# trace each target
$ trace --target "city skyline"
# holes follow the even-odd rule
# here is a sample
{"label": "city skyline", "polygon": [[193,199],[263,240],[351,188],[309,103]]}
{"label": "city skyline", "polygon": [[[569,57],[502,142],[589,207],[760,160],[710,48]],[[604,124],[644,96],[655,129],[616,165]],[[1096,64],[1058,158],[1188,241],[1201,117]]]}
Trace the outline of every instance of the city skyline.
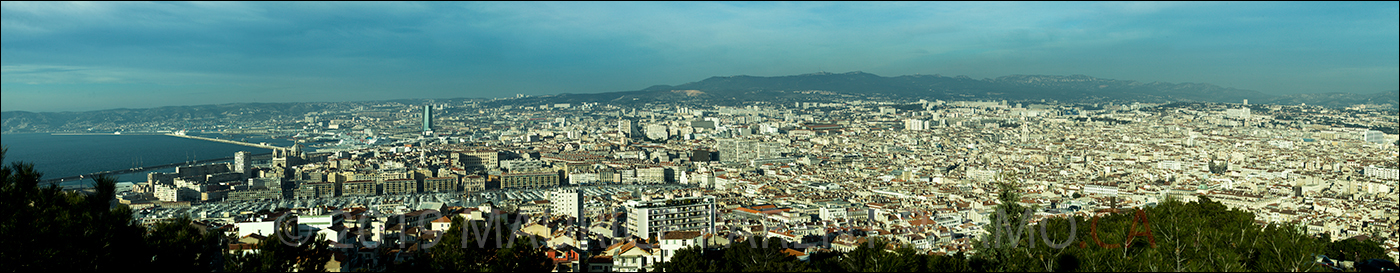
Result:
{"label": "city skyline", "polygon": [[987,78],[1018,74],[1083,75],[1122,80],[1207,83],[1274,94],[1341,92],[1372,93],[1396,89],[1397,81],[1397,6],[1395,2],[1350,3],[655,3],[55,3],[9,2],[3,3],[3,107],[7,111],[70,111],[244,102],[286,102],[478,97],[631,91],[659,84],[680,84],[714,76],[744,75],[773,76],[818,72],[864,71],[885,76],[937,74]]}

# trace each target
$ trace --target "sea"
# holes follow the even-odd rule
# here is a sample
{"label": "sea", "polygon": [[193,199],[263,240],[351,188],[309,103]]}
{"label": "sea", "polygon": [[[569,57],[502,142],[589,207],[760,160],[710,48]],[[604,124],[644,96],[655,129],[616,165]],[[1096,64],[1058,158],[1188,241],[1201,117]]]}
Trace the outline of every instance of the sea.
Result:
{"label": "sea", "polygon": [[[239,145],[161,135],[53,135],[45,133],[0,134],[0,145],[8,149],[3,158],[4,166],[11,166],[12,162],[32,163],[36,171],[43,173],[41,179],[62,178],[99,172],[231,157],[237,152],[246,151],[255,154],[270,153],[272,150]],[[255,137],[229,136],[218,134],[190,134],[205,137],[236,140],[253,143],[266,143],[276,146],[286,147],[291,146],[292,140]],[[119,175],[118,182],[145,182],[148,172],[174,172],[174,167]],[[92,179],[64,182],[59,185],[68,188],[91,187]]]}

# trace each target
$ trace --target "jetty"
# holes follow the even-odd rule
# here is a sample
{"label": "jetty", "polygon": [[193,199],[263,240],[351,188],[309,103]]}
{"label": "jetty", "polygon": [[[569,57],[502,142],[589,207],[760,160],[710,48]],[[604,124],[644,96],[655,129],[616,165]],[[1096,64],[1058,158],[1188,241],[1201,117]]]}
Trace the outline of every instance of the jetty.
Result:
{"label": "jetty", "polygon": [[204,137],[181,134],[171,133],[164,135],[170,136],[202,140],[239,145],[265,149],[278,150],[286,150],[290,148],[280,147],[269,145],[255,143],[251,143],[238,141],[221,139]]}

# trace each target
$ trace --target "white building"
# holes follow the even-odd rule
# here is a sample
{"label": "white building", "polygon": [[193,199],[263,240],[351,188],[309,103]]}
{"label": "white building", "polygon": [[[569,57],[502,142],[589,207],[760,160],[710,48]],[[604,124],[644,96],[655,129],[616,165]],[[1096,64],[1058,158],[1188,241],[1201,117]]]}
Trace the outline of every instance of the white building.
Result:
{"label": "white building", "polygon": [[1118,196],[1118,190],[1117,186],[1111,185],[1095,185],[1091,184],[1085,186],[1084,191],[1088,194],[1095,194],[1109,196]]}
{"label": "white building", "polygon": [[682,249],[693,246],[699,246],[703,247],[704,241],[704,235],[698,231],[678,231],[674,232],[669,232],[660,238],[660,262],[668,262],[674,256],[676,252]]}
{"label": "white building", "polygon": [[994,179],[998,171],[992,170],[985,170],[973,169],[967,171],[968,177],[976,181],[990,181]]}
{"label": "white building", "polygon": [[578,221],[585,218],[583,211],[584,210],[582,193],[576,189],[561,189],[550,193],[550,200],[551,206],[551,214],[572,217]]}
{"label": "white building", "polygon": [[1162,169],[1175,170],[1181,170],[1182,164],[1178,161],[1174,161],[1168,160],[1166,161],[1162,161],[1158,162],[1157,167],[1158,168]]}
{"label": "white building", "polygon": [[904,121],[905,125],[905,130],[913,131],[917,131],[926,130],[929,128],[928,121],[917,119],[907,119]]}
{"label": "white building", "polygon": [[618,132],[628,137],[636,136],[638,133],[638,126],[631,120],[624,119],[619,121],[618,126]]}
{"label": "white building", "polygon": [[1364,132],[1363,141],[1371,143],[1381,143],[1385,142],[1385,134],[1382,132],[1374,130],[1369,130]]}
{"label": "white building", "polygon": [[697,231],[710,234],[714,234],[715,210],[715,198],[711,196],[698,196],[645,201],[629,200],[625,205],[627,212],[627,226],[629,234],[643,238],[650,238],[669,231]]}
{"label": "white building", "polygon": [[1237,119],[1248,119],[1251,115],[1249,108],[1241,108],[1239,109],[1226,109],[1225,112],[1227,117]]}
{"label": "white building", "polygon": [[663,124],[648,124],[645,128],[646,137],[650,139],[659,140],[667,139],[670,136],[668,131],[668,127]]}
{"label": "white building", "polygon": [[1393,180],[1400,180],[1400,169],[1382,168],[1371,165],[1364,168],[1363,174],[1369,177],[1376,177],[1380,179]]}

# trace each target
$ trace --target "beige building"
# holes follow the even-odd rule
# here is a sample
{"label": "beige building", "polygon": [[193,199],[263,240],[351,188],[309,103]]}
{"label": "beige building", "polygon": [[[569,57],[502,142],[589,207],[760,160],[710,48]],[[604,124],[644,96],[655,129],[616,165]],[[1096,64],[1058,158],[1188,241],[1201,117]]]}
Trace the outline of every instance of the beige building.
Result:
{"label": "beige building", "polygon": [[545,172],[535,172],[517,173],[501,174],[501,188],[513,188],[534,187],[557,186],[560,181],[558,172],[547,171]]}

